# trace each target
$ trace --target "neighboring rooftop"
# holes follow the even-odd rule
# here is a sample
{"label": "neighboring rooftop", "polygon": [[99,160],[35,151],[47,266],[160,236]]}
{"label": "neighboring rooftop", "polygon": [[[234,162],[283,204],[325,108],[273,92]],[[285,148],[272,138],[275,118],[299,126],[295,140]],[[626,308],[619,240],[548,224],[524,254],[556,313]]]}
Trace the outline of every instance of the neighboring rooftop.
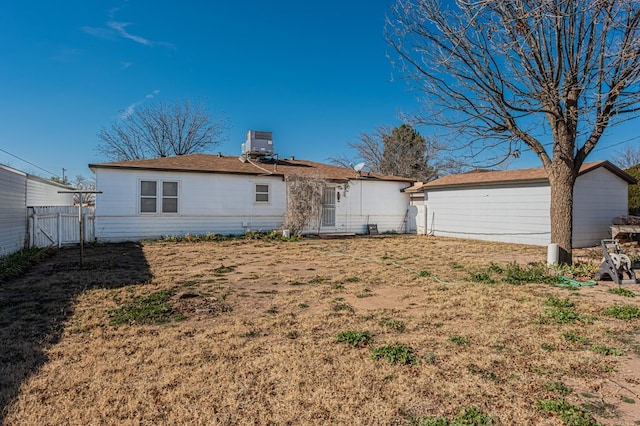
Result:
{"label": "neighboring rooftop", "polygon": [[[448,175],[427,183],[418,183],[406,189],[405,192],[420,192],[431,189],[454,187],[503,184],[512,183],[532,183],[536,182],[545,183],[549,182],[547,174],[544,168],[530,168],[528,169],[491,171],[485,170],[470,171],[465,173]],[[632,184],[637,183],[636,179],[611,163],[607,161],[597,161],[583,164],[580,170],[580,175],[601,167],[603,167]]]}
{"label": "neighboring rooftop", "polygon": [[228,156],[205,154],[192,154],[187,155],[149,159],[89,164],[89,168],[93,170],[101,168],[106,169],[123,169],[134,170],[139,169],[161,171],[208,173],[214,173],[285,176],[294,175],[312,177],[319,177],[333,181],[361,180],[395,181],[413,183],[413,179],[396,176],[387,176],[365,171],[357,172],[350,168],[303,160],[269,158],[261,160],[235,156]]}

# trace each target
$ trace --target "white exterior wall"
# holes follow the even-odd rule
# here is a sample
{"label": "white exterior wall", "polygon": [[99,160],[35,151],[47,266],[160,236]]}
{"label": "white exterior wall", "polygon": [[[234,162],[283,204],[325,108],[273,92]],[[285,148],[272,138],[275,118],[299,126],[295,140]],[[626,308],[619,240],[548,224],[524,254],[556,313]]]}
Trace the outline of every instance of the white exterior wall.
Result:
{"label": "white exterior wall", "polygon": [[573,236],[573,244],[574,248],[598,246],[602,239],[611,238],[611,221],[614,217],[628,214],[628,183],[616,175],[601,167],[583,175],[579,176],[574,187]]}
{"label": "white exterior wall", "polygon": [[[285,202],[285,186],[281,177],[235,175],[124,170],[96,169],[96,187],[103,194],[96,194],[96,210],[95,225],[96,239],[104,241],[116,241],[150,239],[169,235],[182,236],[187,234],[202,235],[208,233],[225,234],[240,234],[249,231],[267,231],[280,228],[283,219]],[[139,214],[140,180],[165,180],[178,182],[178,214]],[[270,185],[270,203],[255,203],[255,183]]]}
{"label": "white exterior wall", "polygon": [[[98,168],[96,172],[96,189],[103,192],[96,195],[96,210],[95,225],[96,239],[103,241],[117,241],[149,239],[170,235],[182,236],[187,234],[202,235],[208,233],[225,234],[240,234],[250,231],[268,231],[281,228],[286,210],[286,185],[281,176],[258,176],[198,173],[158,172],[139,170],[105,169]],[[377,224],[379,232],[405,232],[404,220],[408,205],[408,195],[400,191],[408,183],[355,180],[347,184],[332,184],[340,194],[340,200],[336,202],[336,227],[330,229],[322,228],[322,232],[347,232],[363,234],[367,232],[367,224]],[[178,182],[178,214],[139,214],[140,180],[165,180]],[[255,203],[255,184],[268,184],[270,188],[270,200],[269,204]],[[305,232],[318,233],[318,223],[311,225]]]}
{"label": "white exterior wall", "polygon": [[27,174],[0,165],[0,256],[4,256],[12,253],[24,248],[27,228],[27,219],[26,196]]}
{"label": "white exterior wall", "polygon": [[407,227],[404,222],[409,204],[409,195],[400,191],[409,185],[405,182],[381,181],[351,180],[347,186],[344,184],[338,185],[340,193],[340,200],[336,206],[336,227],[335,232],[344,232],[362,234],[367,234],[367,224],[376,224],[379,232],[407,232]]}
{"label": "white exterior wall", "polygon": [[524,186],[488,186],[476,188],[442,189],[425,191],[425,200],[427,220],[427,233],[431,235],[537,245],[547,245],[550,241],[550,187],[545,184]]}
{"label": "white exterior wall", "polygon": [[70,191],[69,187],[63,185],[59,185],[54,182],[50,182],[33,176],[28,176],[27,181],[27,198],[26,202],[28,207],[37,206],[73,206],[73,194],[62,193],[62,194],[57,191]]}

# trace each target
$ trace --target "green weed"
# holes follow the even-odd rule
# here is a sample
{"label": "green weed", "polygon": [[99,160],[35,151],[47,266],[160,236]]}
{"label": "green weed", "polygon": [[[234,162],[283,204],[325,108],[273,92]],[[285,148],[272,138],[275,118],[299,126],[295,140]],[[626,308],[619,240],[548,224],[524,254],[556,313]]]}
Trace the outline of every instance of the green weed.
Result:
{"label": "green weed", "polygon": [[388,328],[401,333],[405,331],[406,330],[406,326],[404,322],[403,321],[389,318],[386,318],[380,321],[380,325],[386,328]]}
{"label": "green weed", "polygon": [[574,307],[574,303],[570,300],[567,298],[561,299],[563,298],[558,298],[550,294],[544,304],[546,306],[558,308],[570,308]]}
{"label": "green weed", "polygon": [[584,345],[588,345],[589,343],[587,339],[581,336],[574,332],[568,332],[563,334],[563,337],[566,341],[580,343]]}
{"label": "green weed", "polygon": [[388,364],[419,365],[418,359],[414,356],[412,348],[404,345],[396,344],[386,345],[375,348],[371,351],[371,357],[376,360],[382,358],[386,360]]}
{"label": "green weed", "polygon": [[558,415],[567,425],[576,426],[599,426],[601,425],[590,416],[587,412],[580,408],[569,404],[564,401],[556,400],[542,400],[537,403],[538,408],[546,412]]}
{"label": "green weed", "polygon": [[546,391],[554,392],[560,394],[561,396],[565,396],[571,393],[572,389],[561,382],[549,382],[545,387]]}
{"label": "green weed", "polygon": [[607,356],[611,355],[616,356],[621,356],[625,353],[620,349],[607,347],[608,346],[598,345],[593,345],[592,347],[591,345],[591,350],[597,353]]}
{"label": "green weed", "polygon": [[621,305],[616,305],[605,309],[603,314],[622,320],[629,321],[640,317],[640,308],[636,306],[629,305],[619,306]]}
{"label": "green weed", "polygon": [[136,297],[130,302],[119,308],[113,309],[107,312],[110,319],[110,325],[117,326],[127,324],[154,324],[165,323],[174,320],[181,320],[187,318],[182,315],[174,311],[168,302],[173,295],[173,291],[169,290],[162,290],[145,297]]}
{"label": "green weed", "polygon": [[351,276],[353,277],[348,277],[345,281],[352,283],[355,283],[360,281],[360,278],[356,276]]}
{"label": "green weed", "polygon": [[373,342],[373,338],[368,331],[361,332],[357,331],[347,331],[339,333],[336,337],[337,342],[347,343],[355,347],[361,346],[365,346]]}
{"label": "green weed", "polygon": [[608,291],[609,293],[618,295],[626,297],[635,297],[636,295],[634,292],[622,287],[613,287],[615,288],[610,288]]}
{"label": "green weed", "polygon": [[489,426],[493,425],[493,420],[487,415],[480,410],[474,407],[472,408],[461,407],[455,416],[451,421],[443,417],[426,417],[418,420],[410,419],[411,426],[461,426],[465,425],[476,426]]}
{"label": "green weed", "polygon": [[451,336],[448,340],[453,343],[459,346],[468,346],[469,344],[469,340],[468,338],[464,336],[454,335],[455,336]]}
{"label": "green weed", "polygon": [[47,248],[29,248],[4,256],[0,257],[0,282],[21,275],[33,265],[51,256],[54,252],[54,250]]}

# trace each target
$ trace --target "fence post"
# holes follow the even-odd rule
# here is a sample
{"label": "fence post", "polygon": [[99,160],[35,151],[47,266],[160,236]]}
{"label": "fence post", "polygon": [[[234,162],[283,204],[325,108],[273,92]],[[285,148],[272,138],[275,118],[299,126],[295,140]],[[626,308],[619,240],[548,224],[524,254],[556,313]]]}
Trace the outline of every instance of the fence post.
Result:
{"label": "fence post", "polygon": [[59,211],[57,214],[57,242],[58,248],[61,248],[62,244],[62,213]]}

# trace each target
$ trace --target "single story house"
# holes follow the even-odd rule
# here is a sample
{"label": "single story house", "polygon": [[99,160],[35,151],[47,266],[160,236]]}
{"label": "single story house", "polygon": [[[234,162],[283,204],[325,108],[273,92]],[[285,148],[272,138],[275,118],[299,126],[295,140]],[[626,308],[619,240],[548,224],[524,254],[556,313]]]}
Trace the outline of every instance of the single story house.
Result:
{"label": "single story house", "polygon": [[[546,245],[551,242],[550,189],[548,177],[543,167],[518,170],[492,171],[476,171],[446,176],[428,183],[418,183],[405,190],[410,196],[413,208],[417,211],[418,233],[441,236],[538,245]],[[627,214],[628,200],[628,185],[636,183],[634,178],[608,161],[583,163],[574,188],[573,227],[573,248],[588,247],[600,244],[600,239],[611,238],[610,229],[613,217]]]}
{"label": "single story house", "polygon": [[413,183],[411,179],[377,174],[309,161],[268,157],[230,156],[201,154],[128,161],[89,164],[90,169],[95,173],[96,189],[102,193],[96,195],[95,233],[98,241],[115,241],[148,239],[171,235],[240,234],[250,231],[266,231],[281,229],[287,205],[287,176],[321,177],[328,182],[324,190],[321,217],[307,229],[306,233],[367,233],[368,225],[375,224],[379,232],[403,232],[407,230],[407,208],[409,204],[409,194],[401,191]]}
{"label": "single story house", "polygon": [[0,217],[0,256],[10,254],[26,247],[29,241],[28,230],[28,208],[35,206],[73,206],[73,194],[65,193],[59,193],[59,191],[68,191],[72,189],[68,186],[19,171],[8,166],[0,165]]}

